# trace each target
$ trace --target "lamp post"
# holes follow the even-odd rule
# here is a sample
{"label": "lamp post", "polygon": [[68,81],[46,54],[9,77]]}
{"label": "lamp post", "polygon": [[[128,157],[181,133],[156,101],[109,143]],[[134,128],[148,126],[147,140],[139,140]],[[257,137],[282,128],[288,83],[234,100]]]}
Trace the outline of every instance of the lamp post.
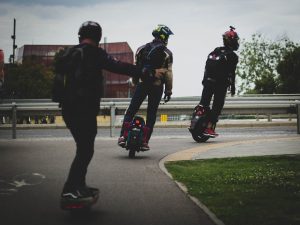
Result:
{"label": "lamp post", "polygon": [[13,30],[13,35],[11,37],[13,40],[13,53],[14,54],[10,55],[10,63],[14,64],[15,62],[15,50],[17,47],[16,43],[15,45],[16,35],[16,20],[14,17]]}

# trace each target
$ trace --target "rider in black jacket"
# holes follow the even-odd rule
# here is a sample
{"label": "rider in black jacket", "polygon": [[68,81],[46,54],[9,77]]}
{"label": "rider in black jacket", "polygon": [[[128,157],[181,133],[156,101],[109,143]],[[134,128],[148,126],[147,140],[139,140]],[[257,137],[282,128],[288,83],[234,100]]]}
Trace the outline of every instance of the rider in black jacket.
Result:
{"label": "rider in black jacket", "polygon": [[[202,82],[203,88],[200,104],[208,112],[208,118],[207,127],[204,131],[204,135],[211,137],[216,137],[218,134],[215,133],[215,127],[224,105],[226,94],[228,88],[230,86],[231,96],[235,96],[235,72],[238,61],[238,57],[234,51],[238,50],[239,46],[239,39],[238,35],[235,31],[234,27],[230,26],[230,30],[223,34],[223,40],[224,46],[216,48],[214,51],[209,54],[206,63],[204,77]],[[212,97],[214,95],[211,111],[209,110]]]}
{"label": "rider in black jacket", "polygon": [[82,198],[83,200],[88,199],[98,194],[98,189],[86,186],[86,175],[88,166],[92,158],[94,151],[94,143],[97,132],[97,122],[96,118],[99,111],[100,101],[102,90],[102,68],[112,72],[125,74],[135,77],[139,77],[143,75],[141,69],[134,65],[118,61],[106,53],[106,51],[98,47],[101,38],[102,32],[101,26],[97,23],[92,21],[88,21],[83,23],[78,32],[80,44],[68,49],[62,57],[60,57],[56,65],[56,73],[63,74],[65,78],[64,95],[60,103],[62,107],[62,116],[76,143],[76,154],[71,166],[68,177],[62,192],[62,200],[75,199]]}

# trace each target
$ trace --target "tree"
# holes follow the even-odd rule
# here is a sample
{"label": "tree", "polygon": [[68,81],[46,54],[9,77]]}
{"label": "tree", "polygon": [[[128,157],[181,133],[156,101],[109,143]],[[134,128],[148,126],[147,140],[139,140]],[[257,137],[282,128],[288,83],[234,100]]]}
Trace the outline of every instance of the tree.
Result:
{"label": "tree", "polygon": [[238,67],[237,68],[237,75],[240,79],[240,92],[251,93],[261,93],[259,94],[275,93],[278,88],[278,74],[276,69],[278,64],[282,59],[285,54],[295,48],[295,44],[285,37],[280,39],[276,41],[265,40],[261,34],[253,34],[251,40],[252,41],[242,41],[241,47]]}
{"label": "tree", "polygon": [[277,71],[279,74],[279,93],[300,93],[300,47],[296,47],[293,51],[287,53],[284,57],[282,61],[280,61],[277,67]]}
{"label": "tree", "polygon": [[50,98],[51,96],[52,85],[54,74],[52,68],[48,68],[40,63],[37,63],[34,57],[24,61],[23,64],[15,65],[10,65],[7,71],[7,74],[4,86],[6,97],[23,98]]}
{"label": "tree", "polygon": [[66,52],[68,48],[69,47],[66,47],[61,49],[57,52],[56,53],[54,57],[53,64],[53,68],[56,68],[60,66],[58,63],[59,63],[59,58],[61,58]]}

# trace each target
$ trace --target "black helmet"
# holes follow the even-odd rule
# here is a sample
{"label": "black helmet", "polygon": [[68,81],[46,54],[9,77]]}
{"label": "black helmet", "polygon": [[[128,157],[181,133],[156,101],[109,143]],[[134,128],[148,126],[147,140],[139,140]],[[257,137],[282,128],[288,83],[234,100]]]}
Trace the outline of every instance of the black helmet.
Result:
{"label": "black helmet", "polygon": [[89,38],[93,40],[97,43],[99,43],[101,39],[102,35],[102,29],[100,25],[96,22],[92,21],[86,21],[88,22],[84,22],[79,29],[78,33],[79,41],[80,41],[86,38]]}
{"label": "black helmet", "polygon": [[223,36],[223,38],[224,46],[227,47],[231,48],[233,50],[238,50],[239,46],[239,37],[237,33],[235,32],[235,28],[232,26],[230,26],[230,30],[225,32],[222,36]]}
{"label": "black helmet", "polygon": [[170,28],[164,25],[159,25],[153,30],[152,35],[156,38],[157,38],[161,40],[166,44],[168,43],[168,41],[169,35],[173,35],[173,33],[170,29]]}

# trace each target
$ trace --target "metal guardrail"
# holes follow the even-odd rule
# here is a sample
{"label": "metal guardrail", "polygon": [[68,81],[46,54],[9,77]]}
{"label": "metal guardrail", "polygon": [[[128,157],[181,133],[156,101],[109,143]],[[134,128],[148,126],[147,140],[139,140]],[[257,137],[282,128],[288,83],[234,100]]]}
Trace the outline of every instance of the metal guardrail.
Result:
{"label": "metal guardrail", "polygon": [[[297,131],[300,135],[300,95],[270,95],[272,96],[252,97],[227,97],[222,113],[222,114],[245,115],[268,115],[269,121],[271,121],[271,116],[275,114],[297,114]],[[23,100],[19,99],[15,101],[9,100],[2,100],[0,107],[0,116],[8,116],[12,118],[12,136],[14,140],[16,137],[17,118],[21,116],[30,116],[41,115],[54,116],[61,115],[61,109],[59,108],[57,103],[53,103],[50,99],[31,99]],[[190,115],[197,104],[199,103],[200,97],[187,97],[185,98],[174,98],[166,104],[161,104],[158,110],[158,114],[183,115]],[[105,115],[110,114],[111,118],[110,124],[111,132],[111,136],[113,135],[115,127],[115,115],[123,115],[129,104],[130,99],[101,99],[100,115]],[[147,106],[147,101],[144,101],[139,111],[140,114],[146,114]]]}
{"label": "metal guardrail", "polygon": [[[227,98],[226,96],[226,101],[240,102],[241,101],[295,101],[300,101],[300,94],[259,94],[261,95],[255,94],[250,94],[248,95],[243,95],[232,97],[228,96]],[[17,104],[22,103],[54,103],[49,99],[0,99],[0,104],[2,104],[16,102]],[[187,97],[172,97],[172,101],[171,101],[167,104],[174,102],[189,102],[187,101],[195,102],[199,102],[201,98],[201,96],[191,96]],[[101,103],[110,102],[123,103],[121,102],[126,103],[130,102],[131,98],[103,98],[102,100],[101,98]]]}

